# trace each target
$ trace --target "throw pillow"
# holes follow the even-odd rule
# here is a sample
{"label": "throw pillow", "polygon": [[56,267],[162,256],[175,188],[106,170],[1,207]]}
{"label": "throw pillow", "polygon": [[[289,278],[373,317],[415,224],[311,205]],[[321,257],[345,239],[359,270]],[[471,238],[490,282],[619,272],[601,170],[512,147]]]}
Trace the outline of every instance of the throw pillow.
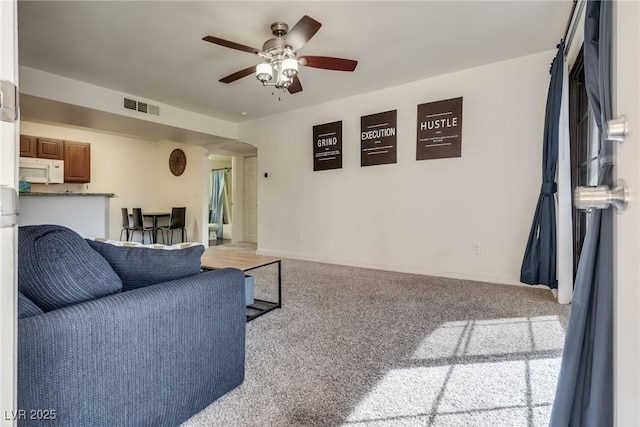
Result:
{"label": "throw pillow", "polygon": [[204,246],[199,243],[184,243],[171,246],[157,245],[142,245],[138,243],[128,242],[124,243],[98,239],[93,240],[87,239],[89,245],[105,258],[122,280],[124,291],[172,280],[178,279],[199,273],[201,264],[201,257],[204,251]]}
{"label": "throw pillow", "polygon": [[50,310],[116,293],[122,289],[122,282],[106,260],[90,247],[88,243],[77,233],[65,227],[56,225],[19,226],[18,241],[18,289],[45,311]]}
{"label": "throw pillow", "polygon": [[35,316],[44,313],[42,309],[41,309],[32,301],[28,298],[21,292],[18,293],[18,319]]}

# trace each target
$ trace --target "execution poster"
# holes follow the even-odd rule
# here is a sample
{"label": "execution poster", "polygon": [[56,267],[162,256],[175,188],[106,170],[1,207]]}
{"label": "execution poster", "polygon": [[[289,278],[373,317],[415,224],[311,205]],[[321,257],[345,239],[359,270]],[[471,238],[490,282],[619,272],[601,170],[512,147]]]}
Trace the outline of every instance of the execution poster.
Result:
{"label": "execution poster", "polygon": [[314,171],[317,171],[342,168],[342,121],[334,122],[313,126],[313,135]]}
{"label": "execution poster", "polygon": [[417,112],[417,143],[416,160],[437,159],[442,158],[461,157],[462,108],[462,97],[418,105]]}
{"label": "execution poster", "polygon": [[361,117],[361,166],[365,166],[397,163],[397,134],[396,130],[397,122],[397,110],[394,110]]}

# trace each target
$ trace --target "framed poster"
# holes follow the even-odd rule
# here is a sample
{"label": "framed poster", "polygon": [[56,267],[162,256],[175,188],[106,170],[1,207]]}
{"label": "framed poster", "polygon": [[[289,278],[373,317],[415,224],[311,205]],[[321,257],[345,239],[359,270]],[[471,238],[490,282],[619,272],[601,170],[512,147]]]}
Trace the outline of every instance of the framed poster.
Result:
{"label": "framed poster", "polygon": [[397,110],[394,110],[361,117],[361,166],[365,166],[397,163],[397,137],[396,133],[397,117]]}
{"label": "framed poster", "polygon": [[462,106],[462,97],[418,105],[417,112],[417,143],[416,160],[437,159],[442,158],[461,157]]}
{"label": "framed poster", "polygon": [[313,135],[314,171],[317,171],[342,168],[342,121],[334,122],[313,126]]}

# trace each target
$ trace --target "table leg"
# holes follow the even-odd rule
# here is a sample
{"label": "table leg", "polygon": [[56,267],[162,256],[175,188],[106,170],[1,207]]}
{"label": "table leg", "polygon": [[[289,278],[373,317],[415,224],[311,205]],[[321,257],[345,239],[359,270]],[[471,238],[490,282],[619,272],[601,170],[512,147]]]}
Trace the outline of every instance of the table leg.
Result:
{"label": "table leg", "polygon": [[277,307],[279,308],[283,307],[282,306],[281,300],[282,302],[281,293],[281,261],[279,260],[277,264],[278,264],[278,300]]}
{"label": "table leg", "polygon": [[157,216],[154,215],[153,218],[153,242],[154,244],[157,243]]}
{"label": "table leg", "polygon": [[[247,307],[248,308],[258,312],[254,314],[247,314],[247,322],[252,320],[265,314],[277,308],[282,308],[281,277],[281,260],[276,261],[278,269],[278,298],[277,302],[257,299],[254,299],[254,304]],[[266,264],[259,267],[254,268],[260,268],[270,264]],[[248,271],[253,269],[248,269]]]}

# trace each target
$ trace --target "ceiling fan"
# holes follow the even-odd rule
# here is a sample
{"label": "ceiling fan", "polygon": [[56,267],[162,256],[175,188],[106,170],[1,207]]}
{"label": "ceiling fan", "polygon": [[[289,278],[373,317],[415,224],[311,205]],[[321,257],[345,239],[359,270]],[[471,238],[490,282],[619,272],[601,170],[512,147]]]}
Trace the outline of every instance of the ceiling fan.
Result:
{"label": "ceiling fan", "polygon": [[266,41],[261,50],[251,47],[212,36],[205,36],[203,40],[225,47],[255,54],[265,59],[265,62],[233,73],[219,80],[224,83],[230,83],[256,72],[256,77],[265,86],[273,86],[279,89],[287,90],[292,94],[302,91],[302,87],[298,76],[298,65],[330,70],[354,72],[358,61],[347,59],[323,56],[297,56],[297,51],[311,39],[321,27],[321,23],[305,15],[294,26],[289,32],[289,25],[283,22],[274,22],[271,26],[271,31],[275,37]]}

